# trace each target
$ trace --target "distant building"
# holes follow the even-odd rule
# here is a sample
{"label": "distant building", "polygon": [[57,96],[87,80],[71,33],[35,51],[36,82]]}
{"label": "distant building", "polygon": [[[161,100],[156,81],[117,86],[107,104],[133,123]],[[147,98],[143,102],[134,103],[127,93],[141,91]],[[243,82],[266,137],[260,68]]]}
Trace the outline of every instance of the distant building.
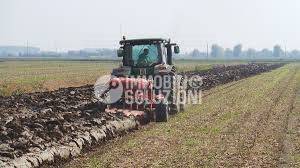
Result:
{"label": "distant building", "polygon": [[18,46],[0,46],[0,56],[19,56],[34,55],[39,54],[40,50],[39,48],[35,47]]}

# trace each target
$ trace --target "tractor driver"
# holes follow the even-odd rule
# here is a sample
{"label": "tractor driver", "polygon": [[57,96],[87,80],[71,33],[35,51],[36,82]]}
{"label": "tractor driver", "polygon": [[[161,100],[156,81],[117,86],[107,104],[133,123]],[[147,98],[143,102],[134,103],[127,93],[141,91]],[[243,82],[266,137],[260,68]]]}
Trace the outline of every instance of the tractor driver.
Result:
{"label": "tractor driver", "polygon": [[146,48],[142,51],[144,52],[140,54],[137,61],[137,65],[147,66],[149,61],[148,58],[149,50],[150,49]]}

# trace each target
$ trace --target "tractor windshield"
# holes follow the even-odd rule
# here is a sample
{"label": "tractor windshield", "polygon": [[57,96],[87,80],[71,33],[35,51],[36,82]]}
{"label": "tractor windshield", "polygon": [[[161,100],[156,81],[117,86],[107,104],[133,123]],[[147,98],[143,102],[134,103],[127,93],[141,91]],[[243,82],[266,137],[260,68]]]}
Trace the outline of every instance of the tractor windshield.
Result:
{"label": "tractor windshield", "polygon": [[151,66],[159,61],[159,56],[158,51],[159,45],[155,44],[147,44],[145,45],[133,45],[132,48],[132,59],[134,63],[134,66],[141,67]]}

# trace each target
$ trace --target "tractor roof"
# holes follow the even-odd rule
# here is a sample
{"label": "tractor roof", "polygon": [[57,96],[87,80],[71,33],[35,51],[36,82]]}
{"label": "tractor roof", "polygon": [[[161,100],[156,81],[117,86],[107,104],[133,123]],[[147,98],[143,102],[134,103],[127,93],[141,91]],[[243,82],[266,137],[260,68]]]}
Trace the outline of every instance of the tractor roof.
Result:
{"label": "tractor roof", "polygon": [[135,39],[121,40],[120,43],[121,45],[128,44],[149,44],[156,43],[167,42],[167,40],[166,39],[158,38],[146,38],[142,39]]}

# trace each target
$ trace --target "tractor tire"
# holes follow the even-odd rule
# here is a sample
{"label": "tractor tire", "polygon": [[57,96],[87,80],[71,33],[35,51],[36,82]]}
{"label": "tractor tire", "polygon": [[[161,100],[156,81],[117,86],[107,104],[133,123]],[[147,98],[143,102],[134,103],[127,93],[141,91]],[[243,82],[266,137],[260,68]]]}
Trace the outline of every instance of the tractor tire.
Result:
{"label": "tractor tire", "polygon": [[[185,110],[185,103],[180,103],[179,104],[179,110],[180,112],[184,112]],[[180,94],[180,96],[181,102],[185,99],[184,95]]]}
{"label": "tractor tire", "polygon": [[178,104],[170,104],[170,114],[173,115],[178,113],[179,111],[180,113],[180,105]]}
{"label": "tractor tire", "polygon": [[178,111],[183,112],[185,111],[185,104],[180,104],[179,107],[180,110]]}
{"label": "tractor tire", "polygon": [[[186,90],[183,88],[178,88],[180,89],[176,90],[177,93],[175,94],[180,94],[179,95],[179,100],[176,100],[176,105],[178,113],[179,112],[184,112],[185,110],[185,103],[181,103],[184,102],[185,102],[186,98],[185,96],[187,96],[181,92]],[[177,77],[177,82],[179,82],[180,87],[183,87],[183,82],[184,82],[182,77],[178,76]],[[178,96],[178,95],[175,95],[177,96]]]}
{"label": "tractor tire", "polygon": [[[173,115],[178,113],[179,111],[180,113],[180,105],[178,100],[177,99],[177,93],[178,91],[176,85],[177,87],[177,81],[174,87],[173,83],[174,84],[172,81],[172,84],[171,93],[169,98],[168,101],[171,102],[170,107],[170,114]],[[177,76],[174,76],[173,79],[174,82],[175,81],[177,80]]]}
{"label": "tractor tire", "polygon": [[[177,99],[177,94],[176,96],[177,92],[176,89],[173,87],[171,91],[171,93],[168,101],[172,103],[169,105],[170,109],[170,114],[173,115],[178,113],[179,111],[180,113],[180,105],[178,100]],[[174,101],[175,99],[175,103]]]}
{"label": "tractor tire", "polygon": [[169,118],[169,108],[168,104],[160,103],[162,104],[158,104],[155,110],[155,116],[156,122],[167,122]]}

